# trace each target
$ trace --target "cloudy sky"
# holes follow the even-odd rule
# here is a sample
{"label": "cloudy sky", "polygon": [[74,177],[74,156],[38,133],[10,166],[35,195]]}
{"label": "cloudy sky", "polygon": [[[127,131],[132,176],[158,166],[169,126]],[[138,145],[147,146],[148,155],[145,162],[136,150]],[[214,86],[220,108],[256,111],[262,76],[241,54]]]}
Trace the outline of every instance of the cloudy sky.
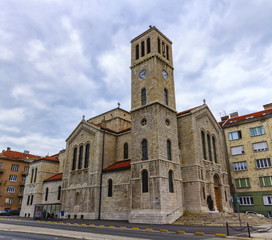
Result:
{"label": "cloudy sky", "polygon": [[147,30],[149,25],[154,25],[173,41],[177,111],[182,111],[202,104],[204,98],[217,119],[222,115],[237,111],[241,114],[262,110],[262,105],[272,102],[271,94],[272,86],[272,0],[122,0],[107,1],[103,0],[0,0],[0,148],[4,149],[8,146],[17,151],[29,150],[34,154],[44,155],[56,153],[65,147],[65,140],[85,115],[87,119],[116,107],[119,101],[123,109],[130,110],[130,40]]}

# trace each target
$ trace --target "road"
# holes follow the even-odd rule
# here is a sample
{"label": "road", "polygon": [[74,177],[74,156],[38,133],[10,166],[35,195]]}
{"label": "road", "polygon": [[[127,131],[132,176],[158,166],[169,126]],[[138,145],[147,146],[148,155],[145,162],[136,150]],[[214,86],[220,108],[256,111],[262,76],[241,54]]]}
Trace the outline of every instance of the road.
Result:
{"label": "road", "polygon": [[[0,218],[0,230],[6,229],[8,231],[20,231],[29,233],[31,232],[47,234],[55,234],[55,236],[62,236],[66,237],[85,237],[85,239],[116,239],[120,240],[125,239],[164,239],[168,240],[175,239],[192,240],[201,239],[212,239],[216,240],[218,239],[223,240],[219,237],[215,237],[216,232],[224,234],[226,231],[225,227],[199,226],[163,225],[133,224],[123,221],[117,221],[79,220],[76,221],[78,225],[74,225],[75,221],[71,220],[68,222],[39,222],[23,218],[19,218],[12,220],[8,220],[11,218]],[[195,232],[205,232],[204,236],[195,235]],[[176,231],[185,231],[185,234],[177,234]],[[52,238],[45,238],[41,235],[39,239],[54,239]],[[90,226],[90,224],[94,224],[96,226]],[[159,230],[169,230],[162,232]],[[138,229],[132,229],[134,228],[140,228]],[[244,233],[243,236],[247,236]],[[15,235],[14,239],[17,239]],[[30,237],[25,239],[31,239]]]}

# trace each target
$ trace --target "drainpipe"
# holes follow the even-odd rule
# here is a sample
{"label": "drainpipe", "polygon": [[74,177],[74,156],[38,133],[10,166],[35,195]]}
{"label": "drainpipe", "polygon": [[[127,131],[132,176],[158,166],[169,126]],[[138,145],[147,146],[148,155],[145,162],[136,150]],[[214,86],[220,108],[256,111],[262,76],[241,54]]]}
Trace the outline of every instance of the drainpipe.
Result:
{"label": "drainpipe", "polygon": [[99,205],[98,220],[102,219],[101,218],[101,212],[102,196],[102,182],[103,174],[104,158],[104,154],[105,138],[105,130],[103,130],[103,134],[102,149],[102,163],[100,177],[100,185],[99,200]]}

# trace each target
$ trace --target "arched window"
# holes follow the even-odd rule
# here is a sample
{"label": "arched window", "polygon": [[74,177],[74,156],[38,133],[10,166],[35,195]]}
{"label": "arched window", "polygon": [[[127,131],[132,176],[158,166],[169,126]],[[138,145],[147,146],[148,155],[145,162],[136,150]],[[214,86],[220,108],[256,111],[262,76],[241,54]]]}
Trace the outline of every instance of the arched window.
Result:
{"label": "arched window", "polygon": [[60,200],[61,196],[61,185],[60,187],[59,185],[58,190],[57,200]]}
{"label": "arched window", "polygon": [[31,195],[30,205],[34,204],[33,203],[33,199],[34,195]]}
{"label": "arched window", "polygon": [[37,168],[35,168],[34,178],[33,182],[35,183],[37,178]]}
{"label": "arched window", "polygon": [[158,53],[161,53],[161,42],[159,37],[158,40]]}
{"label": "arched window", "polygon": [[77,156],[77,148],[74,148],[73,155],[72,169],[73,170],[77,169],[76,168],[76,162],[77,158],[76,160]]}
{"label": "arched window", "polygon": [[207,160],[205,159],[207,159],[206,152],[206,147],[205,134],[202,130],[201,133],[201,137],[202,147],[203,159]]}
{"label": "arched window", "polygon": [[212,140],[213,148],[214,159],[215,163],[218,163],[217,159],[216,144],[215,138],[216,137],[212,136]]}
{"label": "arched window", "polygon": [[124,159],[127,159],[128,157],[128,143],[125,143],[124,146]]}
{"label": "arched window", "polygon": [[89,156],[90,148],[90,144],[88,144],[90,143],[86,144],[85,149],[85,155],[84,168],[88,168],[89,166]]}
{"label": "arched window", "polygon": [[146,105],[146,90],[144,87],[141,91],[141,102],[142,106],[145,105]]}
{"label": "arched window", "polygon": [[169,192],[173,193],[174,191],[173,175],[173,171],[171,170],[169,170],[168,174],[169,188]]}
{"label": "arched window", "polygon": [[31,175],[31,179],[30,183],[34,182],[33,181],[34,173],[34,168],[32,168]]}
{"label": "arched window", "polygon": [[211,135],[207,134],[207,138],[208,148],[209,159],[212,163],[212,158],[211,145],[211,141],[210,136]]}
{"label": "arched window", "polygon": [[113,188],[113,184],[112,179],[109,179],[108,182],[108,197],[112,197],[113,194],[113,190],[112,192]]}
{"label": "arched window", "polygon": [[30,203],[30,195],[28,195],[27,201],[27,205],[31,204]]}
{"label": "arched window", "polygon": [[137,44],[135,50],[136,51],[135,54],[136,56],[136,60],[139,59],[139,44]]}
{"label": "arched window", "polygon": [[164,102],[167,106],[168,104],[168,91],[165,87],[164,92]]}
{"label": "arched window", "polygon": [[142,160],[147,160],[148,158],[148,142],[145,138],[142,142]]}
{"label": "arched window", "polygon": [[166,43],[162,42],[162,54],[165,58],[165,44]]}
{"label": "arched window", "polygon": [[142,173],[142,191],[143,193],[148,192],[148,172],[147,170],[143,170]]}
{"label": "arched window", "polygon": [[141,44],[141,56],[142,58],[145,54],[145,50],[144,41],[142,41]]}
{"label": "arched window", "polygon": [[169,48],[167,44],[166,49],[166,57],[168,61],[169,59]]}
{"label": "arched window", "polygon": [[147,54],[151,52],[150,38],[148,38],[147,41]]}
{"label": "arched window", "polygon": [[45,193],[45,201],[49,200],[48,199],[48,192],[49,190],[47,186]]}
{"label": "arched window", "polygon": [[78,165],[78,169],[81,169],[82,167],[83,152],[83,146],[81,145],[79,149],[79,156]]}
{"label": "arched window", "polygon": [[171,154],[171,142],[168,138],[167,143],[167,160],[171,160],[172,159]]}

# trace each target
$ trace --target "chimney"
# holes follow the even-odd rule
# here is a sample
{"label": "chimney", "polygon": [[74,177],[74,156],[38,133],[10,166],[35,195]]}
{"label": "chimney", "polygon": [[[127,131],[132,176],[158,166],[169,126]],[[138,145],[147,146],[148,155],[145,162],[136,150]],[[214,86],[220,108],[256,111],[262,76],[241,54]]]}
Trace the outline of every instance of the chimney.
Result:
{"label": "chimney", "polygon": [[230,114],[230,118],[234,118],[239,116],[238,113],[239,112],[234,112]]}
{"label": "chimney", "polygon": [[7,151],[10,151],[12,149],[9,147],[7,147]]}
{"label": "chimney", "polygon": [[263,105],[264,110],[272,109],[272,103],[267,104]]}
{"label": "chimney", "polygon": [[229,119],[229,116],[223,116],[222,118],[221,116],[221,121],[225,121]]}
{"label": "chimney", "polygon": [[26,154],[29,154],[31,152],[27,150],[24,150],[25,155]]}

